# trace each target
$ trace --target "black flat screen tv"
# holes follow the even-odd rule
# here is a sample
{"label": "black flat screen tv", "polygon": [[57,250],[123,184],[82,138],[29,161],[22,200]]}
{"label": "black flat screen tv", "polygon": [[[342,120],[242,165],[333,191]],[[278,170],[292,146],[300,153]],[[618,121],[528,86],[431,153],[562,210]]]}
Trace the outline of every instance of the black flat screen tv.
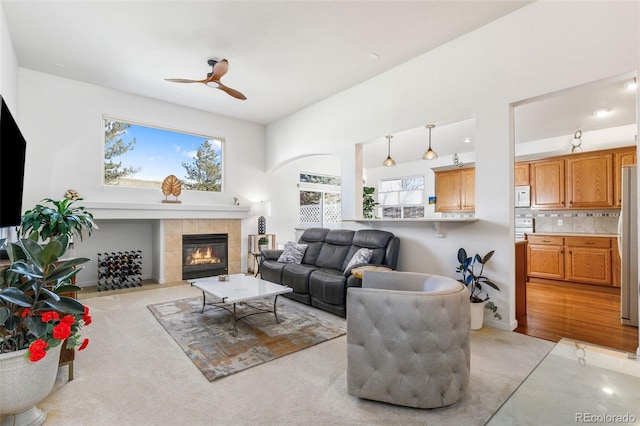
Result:
{"label": "black flat screen tv", "polygon": [[26,149],[26,142],[3,98],[0,96],[1,105],[0,110],[0,228],[20,225],[21,217]]}

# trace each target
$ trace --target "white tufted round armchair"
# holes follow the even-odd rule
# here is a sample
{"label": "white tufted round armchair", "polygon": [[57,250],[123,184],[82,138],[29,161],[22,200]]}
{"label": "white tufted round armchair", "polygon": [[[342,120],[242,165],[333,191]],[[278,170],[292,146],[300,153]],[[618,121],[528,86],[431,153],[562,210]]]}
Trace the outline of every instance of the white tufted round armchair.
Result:
{"label": "white tufted round armchair", "polygon": [[470,370],[470,307],[468,290],[460,282],[444,276],[405,272],[387,272],[365,271],[361,288],[349,288],[347,299],[347,351],[348,355],[347,376],[348,394],[357,397],[417,408],[434,408],[450,405],[461,399],[468,389]]}

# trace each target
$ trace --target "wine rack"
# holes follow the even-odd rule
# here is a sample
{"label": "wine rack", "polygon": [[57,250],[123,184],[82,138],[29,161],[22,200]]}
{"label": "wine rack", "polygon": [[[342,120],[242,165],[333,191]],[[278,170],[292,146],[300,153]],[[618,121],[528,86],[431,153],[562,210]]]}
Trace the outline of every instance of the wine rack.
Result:
{"label": "wine rack", "polygon": [[98,291],[101,291],[141,286],[142,254],[141,250],[135,251],[113,252],[97,253],[98,275]]}

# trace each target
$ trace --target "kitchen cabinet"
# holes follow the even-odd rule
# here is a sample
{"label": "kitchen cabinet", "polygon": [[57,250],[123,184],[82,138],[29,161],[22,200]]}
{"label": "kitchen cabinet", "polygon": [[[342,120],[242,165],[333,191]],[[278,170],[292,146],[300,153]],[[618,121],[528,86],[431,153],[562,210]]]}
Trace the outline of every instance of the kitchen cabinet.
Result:
{"label": "kitchen cabinet", "polygon": [[556,159],[554,160],[544,160],[532,162],[530,165],[531,199],[531,208],[556,209],[565,207],[565,159]]}
{"label": "kitchen cabinet", "polygon": [[459,169],[434,172],[435,178],[435,185],[436,201],[435,212],[441,212],[464,211],[475,211],[475,168],[466,168],[464,169]]}
{"label": "kitchen cabinet", "polygon": [[[529,162],[529,180],[531,187],[531,207],[539,209],[572,209],[619,208],[621,200],[621,166],[636,163],[636,146],[628,147],[561,156],[538,160]],[[523,169],[516,168],[515,178],[516,182],[526,173]],[[525,163],[516,163],[516,167],[523,167]]]}
{"label": "kitchen cabinet", "polygon": [[589,237],[565,237],[566,255],[566,272],[565,276],[566,280],[570,281],[611,286],[612,284],[612,259],[611,238]]}
{"label": "kitchen cabinet", "polygon": [[619,271],[614,277],[619,261],[618,257],[614,259],[616,238],[605,236],[589,236],[534,234],[527,236],[528,245],[527,252],[527,275],[530,277],[606,286],[619,286]]}
{"label": "kitchen cabinet", "polygon": [[529,163],[516,163],[514,169],[514,186],[525,186],[530,185],[530,167]]}
{"label": "kitchen cabinet", "polygon": [[613,207],[614,203],[613,166],[613,154],[609,153],[601,153],[599,154],[574,156],[566,158],[566,174],[567,190],[566,197],[568,202],[567,207],[572,208],[594,208],[592,207],[604,208]]}
{"label": "kitchen cabinet", "polygon": [[637,150],[635,146],[616,151],[614,155],[614,177],[615,207],[621,207],[622,195],[621,197],[622,191],[621,185],[622,179],[622,166],[634,164],[637,164]]}
{"label": "kitchen cabinet", "polygon": [[541,236],[527,235],[527,276],[534,277],[552,279],[564,279],[564,238],[561,236]]}

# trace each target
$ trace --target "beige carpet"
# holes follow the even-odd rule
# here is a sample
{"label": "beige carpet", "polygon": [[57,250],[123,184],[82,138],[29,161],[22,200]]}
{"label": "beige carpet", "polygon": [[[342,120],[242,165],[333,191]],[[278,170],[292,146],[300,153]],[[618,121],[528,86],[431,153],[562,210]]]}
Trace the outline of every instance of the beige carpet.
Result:
{"label": "beige carpet", "polygon": [[329,318],[318,316],[316,310],[302,310],[296,305],[284,302],[282,297],[278,298],[276,309],[279,322],[271,312],[273,308],[273,297],[254,301],[250,305],[242,303],[235,306],[238,317],[246,316],[238,321],[235,327],[232,314],[223,308],[207,305],[202,312],[203,296],[149,305],[148,308],[160,323],[209,381],[213,381],[332,339],[346,334],[345,322],[339,317]]}
{"label": "beige carpet", "polygon": [[[552,343],[517,333],[485,328],[471,335],[471,378],[468,396],[451,407],[433,410],[418,410],[358,399],[347,395],[346,374],[346,335],[210,383],[194,365],[148,310],[147,305],[201,295],[198,290],[187,285],[165,287],[160,285],[154,290],[119,294],[103,295],[82,300],[92,309],[93,323],[82,331],[91,339],[90,347],[76,356],[75,380],[67,382],[67,369],[61,367],[53,393],[38,406],[49,414],[45,426],[104,425],[418,425],[483,425],[493,413],[552,347]],[[306,310],[304,305],[285,299],[289,303]]]}

